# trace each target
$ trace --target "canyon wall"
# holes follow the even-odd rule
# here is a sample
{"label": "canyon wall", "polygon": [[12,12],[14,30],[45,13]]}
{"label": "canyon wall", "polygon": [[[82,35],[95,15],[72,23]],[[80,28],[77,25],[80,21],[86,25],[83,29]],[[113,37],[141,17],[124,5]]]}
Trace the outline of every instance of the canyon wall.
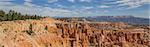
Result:
{"label": "canyon wall", "polygon": [[[140,28],[130,29],[127,28],[134,28],[130,25],[129,25],[121,23],[106,23],[108,22],[104,23],[103,22],[99,23],[71,23],[57,24],[58,28],[61,29],[62,29],[62,36],[65,40],[66,39],[67,46],[64,47],[91,47],[89,46],[94,47],[146,47],[150,46],[150,37],[149,33],[150,34],[149,30]],[[110,29],[105,27],[111,27]]]}
{"label": "canyon wall", "polygon": [[91,22],[93,23],[87,22],[64,22],[52,19],[46,18],[45,19],[37,20],[29,20],[11,21],[6,21],[0,22],[0,47],[150,47],[150,30],[148,27],[150,26],[147,26],[144,28],[137,27],[123,23],[119,22],[121,23],[102,22],[95,22],[97,23]]}

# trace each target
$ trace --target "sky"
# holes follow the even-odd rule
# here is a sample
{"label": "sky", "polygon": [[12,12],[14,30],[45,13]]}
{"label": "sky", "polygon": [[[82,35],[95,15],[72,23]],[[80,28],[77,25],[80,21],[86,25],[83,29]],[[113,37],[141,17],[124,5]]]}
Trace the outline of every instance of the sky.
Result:
{"label": "sky", "polygon": [[19,12],[23,13],[21,14],[39,15],[43,16],[58,17],[75,17],[92,16],[133,16],[147,18],[150,16],[150,0],[0,0],[0,10],[9,11],[9,10],[13,10]]}

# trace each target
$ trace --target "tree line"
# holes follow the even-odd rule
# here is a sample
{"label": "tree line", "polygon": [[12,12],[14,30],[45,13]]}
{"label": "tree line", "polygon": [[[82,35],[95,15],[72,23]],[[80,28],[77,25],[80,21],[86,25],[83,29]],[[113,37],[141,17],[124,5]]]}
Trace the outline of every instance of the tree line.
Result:
{"label": "tree line", "polygon": [[9,21],[16,20],[20,20],[33,19],[38,19],[45,18],[40,16],[34,15],[29,15],[25,14],[27,15],[22,15],[21,13],[11,10],[7,13],[2,10],[0,10],[0,21]]}

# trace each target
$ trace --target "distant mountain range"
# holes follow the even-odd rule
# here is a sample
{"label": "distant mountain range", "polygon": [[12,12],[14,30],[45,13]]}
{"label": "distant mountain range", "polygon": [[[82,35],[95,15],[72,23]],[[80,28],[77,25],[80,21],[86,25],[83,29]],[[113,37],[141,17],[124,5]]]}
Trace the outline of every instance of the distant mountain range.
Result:
{"label": "distant mountain range", "polygon": [[[95,22],[122,22],[130,24],[134,24],[145,25],[149,25],[150,23],[150,19],[148,18],[143,18],[131,16],[93,16],[89,17],[74,17],[77,18],[80,20],[84,19],[88,21]],[[73,19],[69,17],[66,19],[70,20]],[[65,16],[65,18],[66,18],[66,17]]]}

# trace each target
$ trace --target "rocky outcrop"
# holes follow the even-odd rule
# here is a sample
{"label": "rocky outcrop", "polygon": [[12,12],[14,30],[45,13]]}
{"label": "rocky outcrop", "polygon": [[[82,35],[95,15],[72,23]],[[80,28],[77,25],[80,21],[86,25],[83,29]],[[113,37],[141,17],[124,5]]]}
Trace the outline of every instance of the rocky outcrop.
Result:
{"label": "rocky outcrop", "polygon": [[49,18],[44,18],[46,19],[36,20],[29,20],[11,21],[6,21],[0,22],[0,47],[91,47],[89,46],[94,47],[149,47],[150,45],[150,34],[148,26],[144,28],[141,28],[130,25],[123,23],[119,23],[101,22],[96,22],[98,23],[91,22],[93,23],[87,22],[65,22],[59,21]]}
{"label": "rocky outcrop", "polygon": [[0,22],[0,47],[43,47],[47,46],[58,47],[60,46],[62,39],[61,41],[61,37],[60,37],[55,33],[56,29],[56,27],[55,23],[60,22],[52,19],[46,18],[45,19],[39,20],[28,20],[12,21],[8,21]]}
{"label": "rocky outcrop", "polygon": [[[97,47],[119,47],[117,46],[122,47],[140,47],[138,46],[146,47],[150,46],[150,39],[149,41],[150,37],[149,34],[150,34],[148,30],[142,30],[128,29],[124,29],[124,30],[122,29],[118,30],[120,29],[114,30],[115,29],[110,30],[109,28],[109,30],[104,28],[105,29],[97,29],[97,27],[96,28],[92,28],[93,26],[92,27],[88,25],[91,25],[91,23],[63,23],[65,24],[60,23],[62,24],[57,24],[58,28],[62,29],[62,35],[63,39],[66,39],[67,40],[66,44],[67,43],[65,47],[90,47],[88,46]],[[111,23],[109,24],[105,24],[105,25],[103,24],[103,26],[107,26],[107,27],[112,25],[113,27],[113,25],[118,26],[115,24],[111,24]],[[97,26],[103,23],[97,23],[93,25],[96,26],[100,27],[102,26]],[[128,25],[123,25],[124,28],[124,26],[128,27]],[[120,28],[123,26],[119,25],[118,25]]]}

